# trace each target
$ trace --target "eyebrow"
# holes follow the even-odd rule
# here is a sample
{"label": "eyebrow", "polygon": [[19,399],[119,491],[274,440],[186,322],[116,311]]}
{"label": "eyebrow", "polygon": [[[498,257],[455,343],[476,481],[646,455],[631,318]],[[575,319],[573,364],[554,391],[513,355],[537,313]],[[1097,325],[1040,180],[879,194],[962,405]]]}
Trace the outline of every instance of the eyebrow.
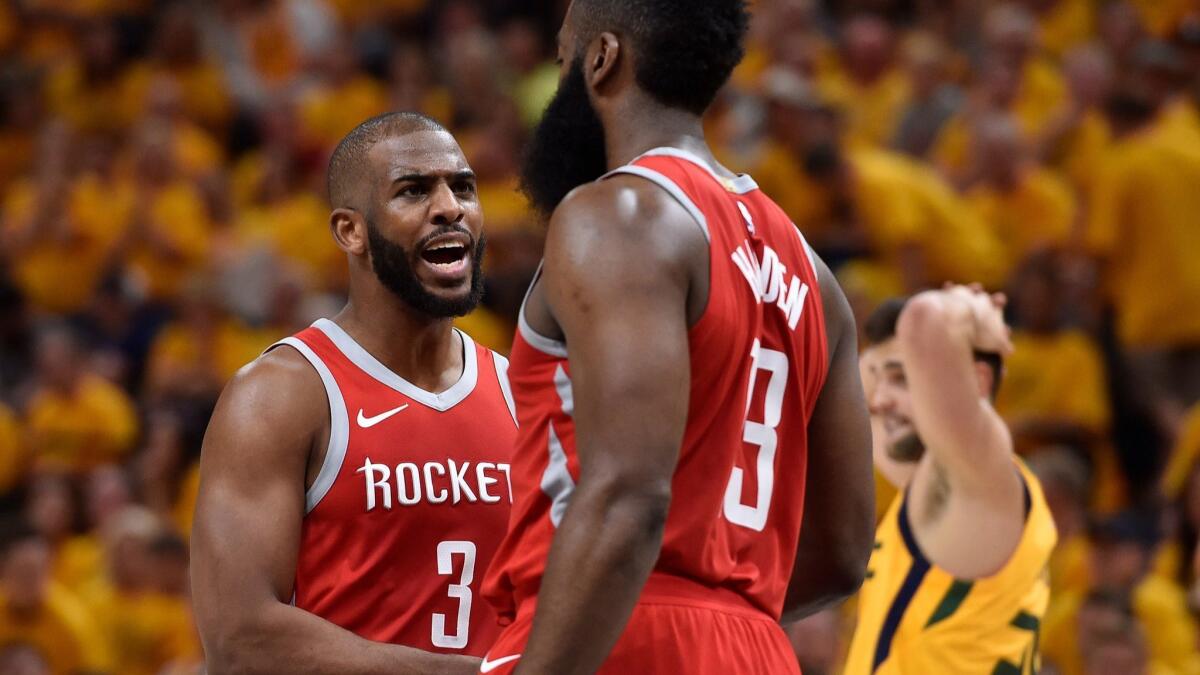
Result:
{"label": "eyebrow", "polygon": [[466,170],[447,174],[437,173],[431,173],[411,172],[396,177],[391,180],[392,185],[403,182],[427,182],[436,180],[443,177],[450,181],[461,180],[476,180],[476,174],[472,171]]}
{"label": "eyebrow", "polygon": [[882,365],[883,369],[888,370],[894,370],[903,372],[903,368],[902,364],[898,361],[893,360],[889,360]]}

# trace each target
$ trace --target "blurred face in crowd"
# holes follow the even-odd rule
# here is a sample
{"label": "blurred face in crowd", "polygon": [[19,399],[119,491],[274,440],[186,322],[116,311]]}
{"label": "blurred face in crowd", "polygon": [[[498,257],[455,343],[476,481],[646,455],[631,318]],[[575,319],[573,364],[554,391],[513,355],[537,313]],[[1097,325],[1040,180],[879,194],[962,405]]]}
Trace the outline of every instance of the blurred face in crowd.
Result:
{"label": "blurred face in crowd", "polygon": [[97,468],[90,474],[86,488],[85,505],[87,519],[91,526],[101,526],[123,510],[132,502],[132,492],[126,475],[117,467],[109,465]]}
{"label": "blurred face in crowd", "polygon": [[583,46],[575,43],[572,14],[569,10],[559,36],[558,57],[560,64],[560,83],[557,91],[532,135],[522,172],[522,186],[535,208],[548,215],[572,189],[602,177],[608,168],[604,126],[591,100],[583,69]]}
{"label": "blurred face in crowd", "polygon": [[3,563],[0,579],[9,608],[19,613],[36,611],[43,603],[49,578],[52,559],[49,545],[41,538],[29,538],[16,543],[11,548]]}
{"label": "blurred face in crowd", "polygon": [[477,194],[475,177],[455,139],[446,131],[416,131],[385,138],[376,143],[366,155],[377,181],[374,192],[377,200],[367,212],[368,248],[373,271],[381,283],[413,308],[431,317],[463,316],[477,307],[483,292],[482,262],[485,249],[482,213]]}
{"label": "blurred face in crowd", "polygon": [[1042,255],[1029,260],[1018,269],[1011,284],[1011,304],[1016,314],[1016,322],[1021,327],[1036,333],[1046,333],[1056,330],[1060,322],[1059,318],[1060,310],[1058,301],[1059,287],[1057,266],[1052,256]]}
{"label": "blurred face in crowd", "polygon": [[66,392],[73,389],[82,373],[83,356],[78,345],[73,337],[64,331],[52,330],[39,337],[36,349],[36,360],[39,373],[45,384],[53,389]]}
{"label": "blurred face in crowd", "polygon": [[12,643],[0,650],[0,673],[7,675],[51,675],[52,672],[44,656],[33,646],[19,643]]}
{"label": "blurred face in crowd", "polygon": [[1084,602],[1079,611],[1078,617],[1079,647],[1085,658],[1085,675],[1139,675],[1145,672],[1147,658],[1144,637],[1136,621],[1122,608],[1101,602]]}
{"label": "blurred face in crowd", "polygon": [[1145,573],[1148,562],[1148,555],[1140,543],[1132,541],[1110,540],[1100,540],[1093,543],[1090,567],[1092,581],[1097,588],[1129,589],[1136,585]]}
{"label": "blurred face in crowd", "polygon": [[27,516],[32,526],[50,541],[60,540],[70,534],[74,511],[74,501],[68,482],[60,476],[46,475],[35,480],[30,490],[27,505]]}
{"label": "blurred face in crowd", "polygon": [[1037,33],[1037,25],[1032,15],[1026,9],[1014,4],[1004,4],[993,7],[986,15],[983,28],[986,42],[990,53],[1014,67],[1020,68],[1034,51]]}
{"label": "blurred face in crowd", "polygon": [[884,20],[875,16],[861,16],[853,19],[846,24],[844,36],[845,45],[844,49],[846,65],[852,76],[863,82],[872,82],[887,72],[891,63],[893,46],[890,28]]}
{"label": "blurred face in crowd", "polygon": [[1019,180],[1024,148],[1019,129],[1015,121],[1007,116],[993,116],[981,120],[974,129],[973,150],[981,168],[983,180],[1002,191],[1007,192],[1016,188]]}
{"label": "blurred face in crowd", "polygon": [[1081,106],[1087,107],[1101,105],[1111,90],[1113,82],[1113,76],[1111,60],[1103,50],[1094,46],[1087,46],[1068,53],[1064,60],[1063,69],[1072,97]]}

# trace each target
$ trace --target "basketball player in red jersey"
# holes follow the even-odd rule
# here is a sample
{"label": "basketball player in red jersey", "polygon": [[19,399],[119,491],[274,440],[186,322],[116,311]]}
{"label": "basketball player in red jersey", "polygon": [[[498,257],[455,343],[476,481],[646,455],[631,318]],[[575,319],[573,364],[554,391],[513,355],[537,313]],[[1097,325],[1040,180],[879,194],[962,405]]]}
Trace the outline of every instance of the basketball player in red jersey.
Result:
{"label": "basketball player in red jersey", "polygon": [[213,673],[473,673],[498,630],[494,611],[478,597],[481,576],[499,544],[510,509],[509,465],[516,431],[503,358],[475,344],[450,323],[476,306],[481,296],[482,219],[473,176],[455,139],[435,121],[408,112],[371,119],[346,136],[332,157],[329,176],[332,232],[350,264],[350,301],[341,313],[282,341],[235,377],[218,402],[203,447],[192,573],[195,608],[209,666]]}
{"label": "basketball player in red jersey", "polygon": [[574,0],[559,35],[562,83],[533,140],[525,175],[526,190],[550,217],[544,267],[525,300],[509,370],[521,428],[513,464],[514,507],[509,533],[486,579],[485,592],[508,624],[480,667],[484,673],[799,673],[798,664],[779,623],[843,598],[860,585],[873,541],[873,488],[868,419],[858,374],[854,321],[837,283],[782,211],[746,176],[735,175],[717,164],[703,139],[701,117],[741,57],[747,18],[742,0]]}

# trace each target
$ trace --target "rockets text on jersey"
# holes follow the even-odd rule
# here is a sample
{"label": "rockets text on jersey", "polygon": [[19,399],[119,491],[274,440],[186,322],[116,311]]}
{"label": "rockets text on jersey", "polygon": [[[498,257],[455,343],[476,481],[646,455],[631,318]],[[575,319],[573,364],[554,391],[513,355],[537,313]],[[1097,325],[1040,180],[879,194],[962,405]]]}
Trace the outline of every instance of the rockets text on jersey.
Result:
{"label": "rockets text on jersey", "polygon": [[505,358],[475,344],[465,333],[455,332],[463,346],[464,370],[458,382],[440,394],[423,391],[386,368],[333,321],[323,319],[280,344],[296,349],[321,376],[330,407],[330,438],[324,462],[307,495],[294,590],[294,604],[368,639],[435,651],[483,656],[496,634],[496,616],[487,603],[476,600],[483,571],[493,556],[505,529],[511,503],[509,465],[516,432]]}

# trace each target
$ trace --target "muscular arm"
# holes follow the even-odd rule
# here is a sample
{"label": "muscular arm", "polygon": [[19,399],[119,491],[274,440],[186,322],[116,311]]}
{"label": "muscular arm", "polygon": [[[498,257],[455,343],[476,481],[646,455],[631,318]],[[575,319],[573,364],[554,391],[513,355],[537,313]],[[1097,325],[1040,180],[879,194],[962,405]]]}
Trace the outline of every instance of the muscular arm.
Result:
{"label": "muscular arm", "polygon": [[874,532],[874,483],[872,469],[871,432],[857,362],[856,328],[851,310],[833,274],[818,260],[818,273],[830,355],[829,371],[808,427],[808,463],[803,521],[797,555],[785,601],[783,620],[787,622],[797,620],[842,600],[855,592],[862,583],[872,548]]}
{"label": "muscular arm", "polygon": [[518,668],[518,673],[592,673],[602,664],[622,632],[659,553],[670,499],[671,483],[686,423],[690,380],[687,309],[689,274],[681,260],[689,243],[704,246],[703,235],[687,213],[659,189],[640,179],[618,177],[579,190],[558,207],[547,239],[544,293],[569,347],[580,477],[551,549],[530,639]]}
{"label": "muscular arm", "polygon": [[210,670],[215,673],[308,673],[403,674],[475,672],[478,660],[435,655],[409,648],[369,641],[290,604],[304,510],[305,477],[309,452],[321,430],[320,420],[328,419],[328,406],[319,378],[302,357],[290,349],[279,348],[237,375],[220,399],[205,438],[201,462],[201,478],[194,529],[191,577],[196,616]]}

